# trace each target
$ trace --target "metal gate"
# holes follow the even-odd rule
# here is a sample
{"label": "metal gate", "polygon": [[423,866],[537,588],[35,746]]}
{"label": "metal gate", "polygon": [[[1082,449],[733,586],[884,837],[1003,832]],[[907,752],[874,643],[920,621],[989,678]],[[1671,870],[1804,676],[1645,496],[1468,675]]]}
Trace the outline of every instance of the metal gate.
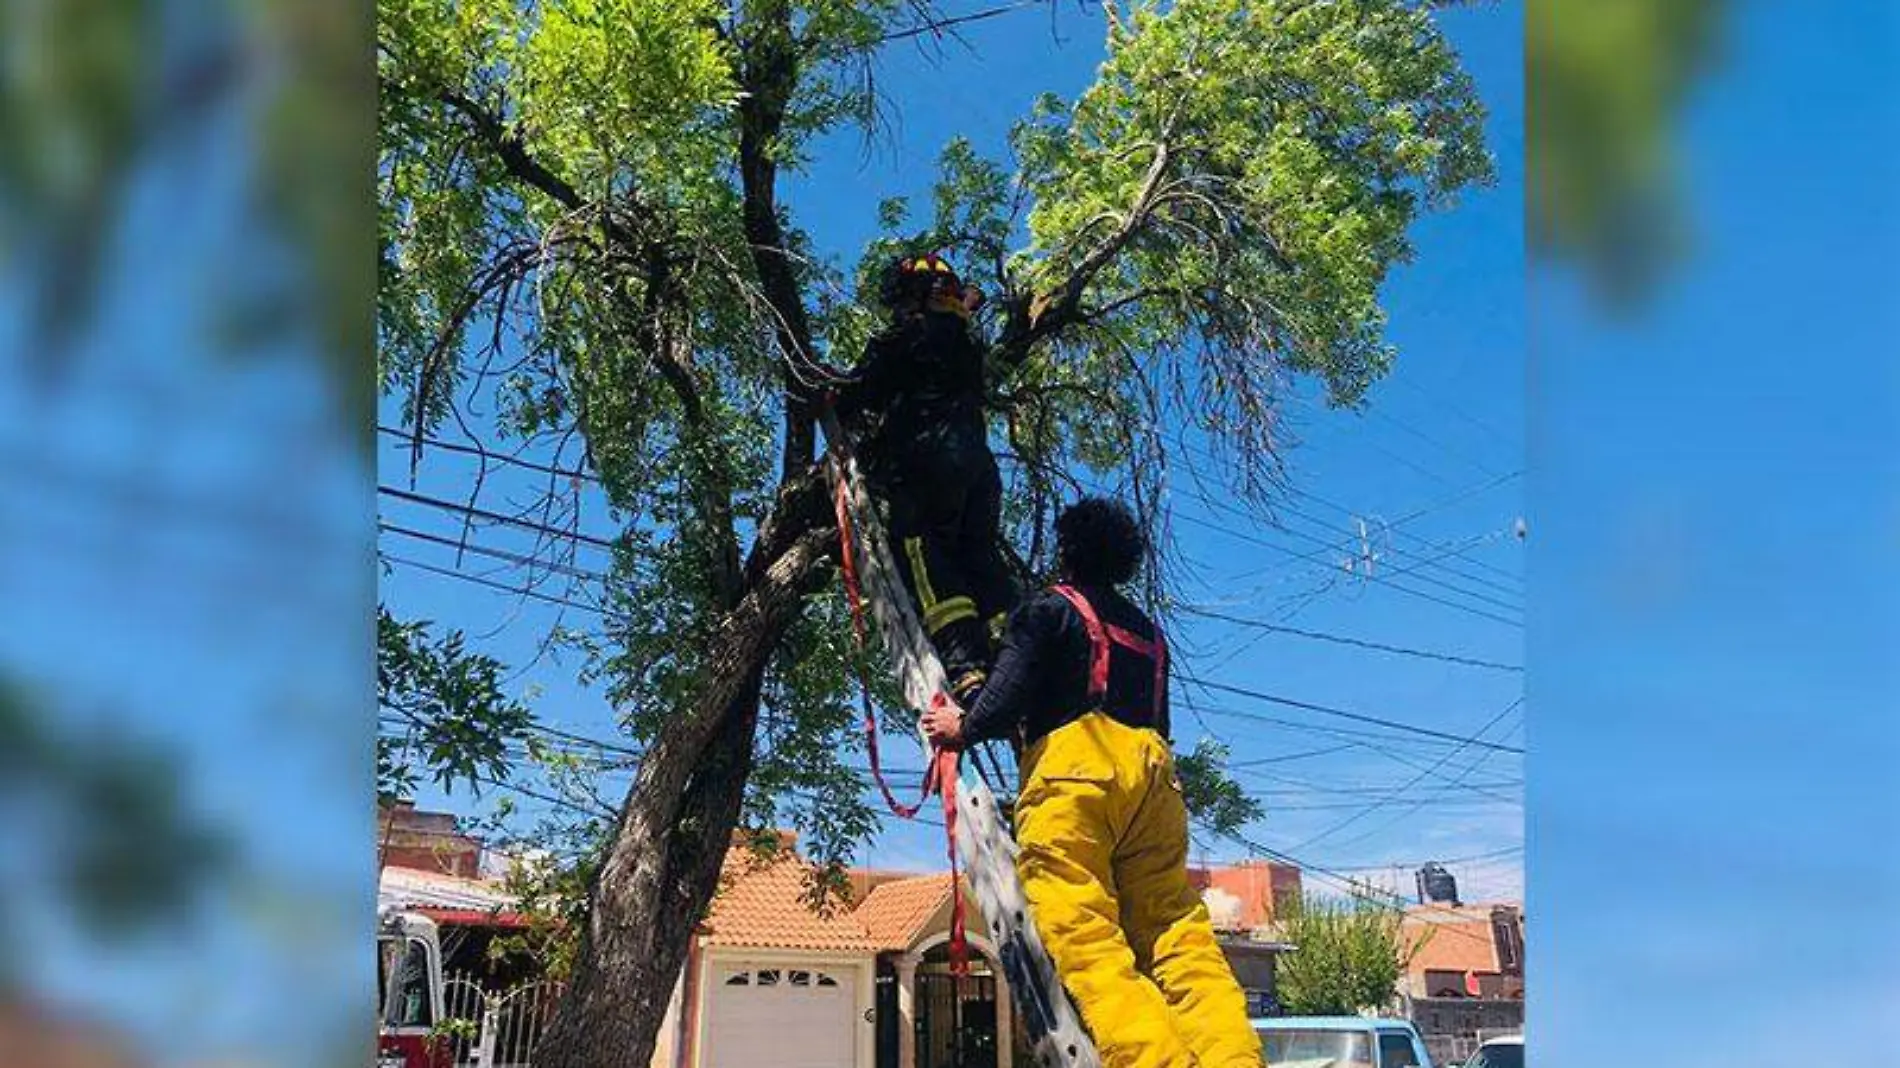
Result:
{"label": "metal gate", "polygon": [[473,1032],[457,1036],[454,1045],[457,1065],[472,1068],[531,1068],[533,1049],[548,1025],[563,987],[551,981],[532,981],[506,991],[486,992],[474,978],[457,975],[444,981],[445,1007],[448,1017],[473,1023]]}
{"label": "metal gate", "polygon": [[946,972],[919,971],[915,976],[917,1013],[916,1026],[917,1068],[997,1068],[996,988],[993,976],[975,975],[959,980]]}

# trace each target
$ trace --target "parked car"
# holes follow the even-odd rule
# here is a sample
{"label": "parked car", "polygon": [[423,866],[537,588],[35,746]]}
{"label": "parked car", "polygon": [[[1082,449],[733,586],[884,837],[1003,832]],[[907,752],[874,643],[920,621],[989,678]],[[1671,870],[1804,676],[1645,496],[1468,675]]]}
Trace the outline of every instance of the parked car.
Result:
{"label": "parked car", "polygon": [[1524,1068],[1524,1048],[1522,1035],[1502,1036],[1484,1041],[1461,1068]]}
{"label": "parked car", "polygon": [[1408,1020],[1346,1016],[1342,1017],[1286,1017],[1258,1019],[1252,1022],[1261,1039],[1266,1063],[1273,1068],[1434,1068],[1420,1035]]}

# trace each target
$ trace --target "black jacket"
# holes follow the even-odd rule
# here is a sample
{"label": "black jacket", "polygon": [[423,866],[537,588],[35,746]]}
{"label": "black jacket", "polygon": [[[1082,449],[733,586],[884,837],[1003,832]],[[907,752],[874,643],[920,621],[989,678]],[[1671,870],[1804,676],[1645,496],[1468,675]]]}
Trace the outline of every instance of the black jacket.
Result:
{"label": "black jacket", "polygon": [[[1017,607],[1009,621],[1000,653],[974,708],[968,711],[963,728],[967,744],[1005,738],[1020,724],[1029,743],[1093,710],[1088,698],[1091,648],[1083,620],[1072,605],[1060,595],[1046,589]],[[1154,661],[1119,647],[1112,647],[1107,692],[1102,712],[1129,726],[1155,729],[1166,738],[1171,730],[1165,685],[1157,718],[1154,697]],[[1117,626],[1150,640],[1156,631],[1151,620],[1117,591],[1099,587],[1077,587],[1103,623]]]}
{"label": "black jacket", "polygon": [[961,462],[989,455],[984,413],[986,352],[965,320],[951,313],[927,312],[907,319],[870,340],[864,357],[836,388],[835,411],[847,422],[862,423],[868,415],[881,415],[861,448],[875,468],[920,458]]}

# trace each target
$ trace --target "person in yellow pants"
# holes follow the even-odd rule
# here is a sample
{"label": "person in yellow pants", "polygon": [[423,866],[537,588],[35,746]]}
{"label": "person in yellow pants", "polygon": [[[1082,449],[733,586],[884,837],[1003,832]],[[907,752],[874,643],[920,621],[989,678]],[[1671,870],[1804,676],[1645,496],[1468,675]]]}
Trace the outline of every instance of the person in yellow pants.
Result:
{"label": "person in yellow pants", "polygon": [[1187,878],[1187,817],[1168,739],[1167,650],[1159,627],[1115,589],[1133,578],[1146,549],[1138,526],[1125,506],[1093,497],[1068,508],[1056,522],[1062,583],[1027,601],[1011,616],[994,669],[975,706],[966,712],[949,705],[927,714],[923,725],[935,743],[955,747],[1018,733],[1026,743],[1016,817],[1020,875],[1043,941],[1107,1068],[1260,1068],[1262,1046],[1247,1017],[1245,997],[1215,939],[1208,912]]}

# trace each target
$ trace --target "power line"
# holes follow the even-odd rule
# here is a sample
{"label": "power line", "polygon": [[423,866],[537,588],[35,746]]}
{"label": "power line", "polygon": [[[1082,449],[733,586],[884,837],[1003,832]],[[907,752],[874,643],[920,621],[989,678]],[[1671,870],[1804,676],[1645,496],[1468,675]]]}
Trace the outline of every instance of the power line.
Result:
{"label": "power line", "polygon": [[[1463,488],[1415,509],[1393,521],[1380,523],[1383,529],[1420,544],[1431,545],[1426,539],[1400,528],[1416,520],[1523,476],[1524,470],[1518,469]],[[1278,503],[1275,508],[1347,536],[1347,540],[1327,546],[1332,551],[1342,551],[1358,537],[1357,533],[1339,528],[1285,503]],[[1354,520],[1362,518],[1362,513],[1309,490],[1288,486],[1290,496],[1305,499],[1335,510]],[[1444,563],[1437,566],[1445,572],[1507,594],[1518,594],[1521,590],[1496,583]],[[1469,548],[1460,548],[1449,554],[1517,583],[1521,583],[1521,576],[1469,556]],[[1210,463],[1220,464],[1210,452],[1177,433],[1174,440],[1185,450]],[[1295,560],[1309,560],[1324,555],[1327,549],[1296,556]]]}
{"label": "power line", "polygon": [[[595,474],[580,469],[565,469],[524,459],[516,455],[489,451],[477,446],[472,446],[430,436],[425,434],[421,440],[431,447],[454,453],[477,456],[485,461],[490,461],[569,479],[585,481],[604,486],[603,480]],[[380,433],[400,438],[406,441],[413,439],[414,435],[409,431],[380,424],[377,429]]]}
{"label": "power line", "polygon": [[[1392,818],[1344,843],[1350,845],[1366,840],[1410,817],[1428,804],[1432,803],[1432,799],[1421,798],[1402,811],[1394,814]],[[1492,796],[1480,786],[1469,784],[1470,776],[1477,771],[1492,754],[1487,752],[1480,754],[1460,771],[1456,777],[1443,783],[1446,788],[1462,788],[1476,791],[1487,796]]]}
{"label": "power line", "polygon": [[[1288,853],[1259,844],[1236,832],[1228,832],[1228,837],[1254,853],[1329,879],[1343,888],[1348,895],[1383,907],[1393,907],[1403,900],[1395,895],[1374,896],[1364,888],[1364,884],[1331,868],[1310,863]],[[1450,916],[1462,922],[1469,922],[1471,917],[1440,907],[1424,903],[1406,911],[1409,916],[1430,912]],[[1453,926],[1441,925],[1439,929],[1489,944],[1492,939]]]}
{"label": "power line", "polygon": [[[1345,542],[1335,542],[1286,526],[1279,527],[1287,534],[1320,547],[1302,554],[1276,546],[1296,561],[1315,561],[1331,553],[1344,551],[1361,536],[1360,532],[1342,527],[1282,503],[1276,509],[1303,519],[1325,530],[1345,536]],[[1230,502],[1217,499],[1202,492],[1183,489],[1178,492],[1213,509],[1243,520],[1254,521],[1257,517]],[[1521,610],[1521,606],[1506,602],[1439,580],[1421,576],[1423,580],[1453,592],[1509,610]],[[1417,566],[1433,566],[1507,595],[1514,595],[1518,592],[1477,576],[1472,576],[1442,563],[1440,556]],[[1381,524],[1385,530],[1419,517],[1419,512],[1390,524]],[[1469,547],[1460,547],[1448,556],[1468,551]],[[1500,476],[1491,482],[1500,482],[1514,476]],[[1349,513],[1354,520],[1360,518],[1357,514]],[[1212,460],[1211,456],[1203,453],[1203,457]]]}
{"label": "power line", "polygon": [[1488,669],[1520,673],[1525,669],[1521,666],[1438,652],[1391,645],[1339,635],[1307,630],[1240,617],[1191,606],[1183,606],[1180,610],[1184,613],[1269,632],[1290,635],[1372,650]]}
{"label": "power line", "polygon": [[1398,789],[1391,791],[1352,815],[1303,840],[1293,848],[1305,848],[1326,838],[1376,811],[1395,800],[1409,790],[1417,786],[1470,744],[1480,744],[1479,739],[1496,724],[1522,705],[1524,699],[1520,696],[1495,715],[1466,742],[1444,754],[1428,768],[1422,770],[1412,779]]}
{"label": "power line", "polygon": [[[1522,753],[1522,749],[1469,739],[1460,736],[1379,717],[1201,679],[1183,672],[1182,677],[1185,681],[1214,690],[1380,726],[1424,737],[1431,737],[1454,743],[1468,743],[1509,752]],[[549,563],[472,543],[465,545],[451,539],[380,522],[379,528],[394,533],[498,558],[526,566],[541,566],[582,579],[605,582],[606,576],[563,565]],[[601,613],[601,609],[543,595],[544,600]],[[1209,709],[1215,714],[1224,714],[1241,718],[1264,718],[1245,713]],[[518,588],[509,588],[509,592],[523,592]],[[431,568],[439,573],[447,569]],[[477,576],[464,576],[473,580]]]}
{"label": "power line", "polygon": [[[1420,576],[1420,580],[1454,593],[1509,611],[1521,611],[1522,606],[1511,602],[1502,601],[1429,576]],[[1197,493],[1185,494],[1219,511],[1240,519],[1253,520],[1254,516],[1235,505]],[[1281,527],[1287,535],[1321,546],[1320,552],[1344,551],[1342,545],[1290,527]],[[1301,513],[1296,513],[1323,528],[1348,537],[1347,545],[1361,536],[1359,532],[1314,519]],[[1369,573],[1368,578],[1377,580],[1380,576]],[[1429,566],[1430,560],[1418,566]]]}
{"label": "power line", "polygon": [[[614,818],[618,813],[614,810],[542,792],[513,781],[505,781],[476,773],[472,778],[486,785],[515,792],[532,799],[594,817]],[[1360,884],[1335,870],[1303,861],[1286,853],[1255,843],[1236,833],[1228,835],[1252,851],[1335,880],[1346,887],[1355,896],[1364,896],[1356,889]],[[602,749],[639,755],[639,751],[620,745],[537,725],[534,729]],[[1438,861],[1447,864],[1461,863],[1500,856],[1521,850],[1522,846],[1469,857]],[[818,801],[818,794],[789,788],[784,794],[810,801]],[[1278,811],[1321,810],[1326,805],[1308,806],[1275,806]],[[941,827],[941,821],[920,813],[915,822]],[[526,759],[525,755],[509,751],[509,764],[518,766]],[[1356,869],[1339,869],[1372,871],[1388,869],[1396,865],[1377,865]],[[915,769],[889,769],[892,774],[923,774]],[[846,767],[852,772],[867,776],[870,769],[862,767]],[[867,792],[875,785],[867,779],[859,784]],[[1425,907],[1464,919],[1458,913]]]}
{"label": "power line", "polygon": [[379,556],[387,562],[473,583],[502,592],[527,597],[554,605],[593,613],[604,618],[610,617],[606,610],[594,606],[577,603],[567,599],[544,593],[530,586],[516,587],[478,575],[438,566],[380,551]]}
{"label": "power line", "polygon": [[[1385,529],[1396,530],[1412,521],[1520,477],[1525,473],[1522,468],[1465,489],[1416,509],[1384,525]],[[1332,500],[1310,490],[1295,489],[1295,495],[1333,509],[1346,515],[1356,517],[1359,513],[1350,507]],[[1458,556],[1479,568],[1515,581],[1521,581],[1520,575],[1462,554]],[[1401,531],[1402,536],[1420,542],[1426,540],[1410,531]],[[1451,569],[1447,564],[1446,570],[1470,579],[1468,574]]]}
{"label": "power line", "polygon": [[1526,850],[1522,844],[1482,853],[1450,858],[1430,858],[1412,861],[1395,861],[1384,864],[1353,866],[1334,866],[1337,871],[1344,872],[1416,869],[1430,863],[1452,866],[1502,858],[1522,853]]}
{"label": "power line", "polygon": [[554,527],[517,516],[512,516],[453,501],[392,487],[379,485],[377,493],[401,500],[541,533],[557,539],[583,543],[611,551],[617,547],[614,541],[589,535],[578,531]]}
{"label": "power line", "polygon": [[[1518,628],[1523,626],[1522,622],[1482,609],[1448,600],[1442,597],[1402,585],[1376,573],[1364,577],[1386,587],[1469,614]],[[1245,531],[1223,526],[1189,515],[1176,517],[1190,524],[1221,533],[1303,560],[1296,551]],[[1291,535],[1320,544],[1329,550],[1336,548],[1323,540],[1295,531],[1287,531]],[[1427,579],[1437,585],[1446,586],[1443,582]],[[1475,596],[1453,587],[1448,587],[1469,596]]]}
{"label": "power line", "polygon": [[[1441,440],[1384,411],[1381,406],[1368,405],[1353,414],[1368,415],[1375,419],[1397,428],[1439,450],[1453,459],[1470,466],[1485,474],[1496,474],[1487,465],[1446,444]],[[1409,459],[1385,449],[1374,439],[1361,435],[1357,439],[1413,469],[1430,477],[1447,482],[1451,481],[1436,472],[1413,463]],[[1332,416],[1335,410],[1307,398],[1295,395],[1292,402],[1324,416]]]}
{"label": "power line", "polygon": [[1228,769],[1249,768],[1271,763],[1281,763],[1327,755],[1355,748],[1350,743],[1322,749],[1238,762],[1230,762],[1225,765]]}
{"label": "power line", "polygon": [[467,542],[378,520],[378,530],[433,543],[466,552],[533,568],[541,568],[579,580],[605,583],[609,578],[603,574],[552,561],[541,560],[534,557],[492,548],[471,542]]}
{"label": "power line", "polygon": [[[1380,796],[1422,788],[1448,793],[1488,788],[1497,789],[1522,789],[1523,780],[1501,780],[1482,784],[1456,784],[1449,782],[1430,784],[1419,788],[1416,784],[1373,786],[1356,785],[1346,786],[1328,786],[1320,784],[1298,782],[1288,786],[1255,788],[1251,793],[1256,796],[1299,796],[1320,795],[1343,796]],[[1240,768],[1240,773],[1255,779],[1261,778],[1260,773]],[[1293,783],[1293,780],[1267,779],[1274,782]],[[1362,807],[1365,802],[1354,802]]]}
{"label": "power line", "polygon": [[[1522,802],[1520,798],[1493,793],[1481,786],[1467,784],[1466,788],[1494,799],[1521,806]],[[1426,769],[1426,765],[1415,762],[1408,757],[1396,752],[1385,752],[1388,758],[1412,768],[1416,771]],[[1461,781],[1450,777],[1440,780],[1449,783]],[[1507,732],[1503,737],[1507,738],[1512,736],[1516,729],[1511,732]],[[1484,756],[1487,760],[1492,751],[1488,750]]]}
{"label": "power line", "polygon": [[[1348,530],[1337,524],[1331,523],[1293,505],[1278,502],[1273,506],[1277,512],[1281,511],[1297,517],[1326,530],[1331,530],[1336,534],[1345,534],[1346,542],[1330,542],[1301,530],[1295,530],[1289,526],[1279,526],[1284,533],[1314,545],[1319,545],[1319,549],[1308,549],[1304,553],[1264,540],[1228,526],[1221,526],[1196,519],[1190,515],[1183,515],[1179,518],[1192,524],[1241,538],[1247,542],[1253,542],[1283,554],[1289,560],[1285,563],[1317,563],[1329,555],[1343,551],[1355,540],[1360,537],[1358,530]],[[1424,566],[1434,566],[1439,570],[1485,587],[1489,587],[1498,593],[1502,593],[1508,597],[1513,597],[1519,593],[1518,589],[1512,589],[1465,571],[1443,562],[1446,557],[1460,557],[1468,560],[1469,545],[1462,545],[1454,548],[1450,553],[1443,553],[1407,570],[1418,570]],[[1523,471],[1513,471],[1504,475],[1499,475],[1479,485],[1462,488],[1450,496],[1425,507],[1420,507],[1393,524],[1384,524],[1389,528],[1413,521],[1422,515],[1426,515],[1439,507],[1444,507],[1463,499],[1498,485],[1502,485],[1521,475]],[[1223,500],[1217,500],[1205,492],[1199,492],[1185,488],[1176,488],[1175,492],[1191,500],[1196,500],[1209,507],[1247,521],[1256,521],[1256,517],[1243,509]],[[1500,608],[1514,612],[1522,612],[1522,606],[1489,599],[1480,593],[1475,593],[1451,583],[1441,582],[1427,576],[1421,576],[1422,582],[1430,582],[1454,593],[1482,601],[1491,602]],[[1224,463],[1205,448],[1197,446],[1180,431],[1176,431],[1172,437],[1177,445],[1194,458],[1198,458],[1211,466],[1224,466]],[[1420,595],[1429,601],[1435,601],[1439,604],[1449,604],[1455,608],[1461,608],[1495,620],[1495,616],[1486,612],[1458,604],[1451,604],[1435,597],[1414,591],[1408,587],[1401,587],[1395,583],[1386,583],[1415,595]],[[1348,509],[1335,505],[1354,519],[1359,519],[1359,515]],[[1312,496],[1300,490],[1292,490],[1293,496]],[[1195,485],[1205,487],[1205,483],[1199,479],[1199,475],[1195,475]],[[1372,576],[1376,582],[1385,582],[1385,578],[1377,576]],[[1523,625],[1513,620],[1498,620],[1515,625]],[[1427,542],[1428,546],[1436,550],[1436,545],[1432,545]]]}
{"label": "power line", "polygon": [[1404,375],[1397,375],[1388,377],[1387,381],[1395,381],[1413,391],[1418,395],[1438,405],[1461,418],[1470,425],[1498,439],[1501,443],[1514,447],[1518,444],[1510,437],[1490,424],[1470,414],[1463,408],[1416,383]]}
{"label": "power line", "polygon": [[1437,438],[1386,412],[1375,406],[1369,406],[1366,410],[1371,416],[1397,428],[1439,449],[1449,456],[1469,465],[1486,475],[1496,475],[1497,471],[1465,454],[1461,450],[1453,448]]}
{"label": "power line", "polygon": [[[1327,737],[1344,739],[1346,746],[1365,749],[1382,755],[1393,756],[1389,749],[1372,743],[1381,742],[1389,745],[1444,746],[1452,743],[1429,738],[1414,737],[1386,732],[1376,732],[1335,727],[1199,703],[1181,695],[1171,695],[1171,699],[1197,713],[1269,725]],[[1415,769],[1422,765],[1412,764]]]}
{"label": "power line", "polygon": [[[1518,754],[1523,754],[1523,749],[1449,733],[1381,717],[1280,696],[1262,691],[1213,682],[1182,673],[1184,680],[1208,689],[1359,722],[1376,725],[1399,731],[1447,741]],[[1246,719],[1245,713],[1232,713]]]}

